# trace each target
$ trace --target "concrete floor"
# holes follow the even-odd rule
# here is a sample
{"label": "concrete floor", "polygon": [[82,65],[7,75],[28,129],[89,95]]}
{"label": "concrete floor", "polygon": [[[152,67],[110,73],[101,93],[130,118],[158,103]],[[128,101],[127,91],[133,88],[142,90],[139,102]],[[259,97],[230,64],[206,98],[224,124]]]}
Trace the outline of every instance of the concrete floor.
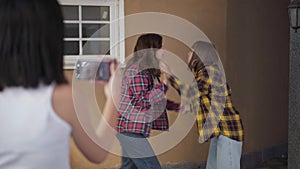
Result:
{"label": "concrete floor", "polygon": [[274,158],[276,159],[272,159],[255,168],[252,169],[287,169],[287,159],[285,158]]}
{"label": "concrete floor", "polygon": [[[254,168],[241,168],[244,169],[287,169],[287,158],[276,158],[269,160],[261,164]],[[206,169],[205,164],[200,165],[192,164],[179,164],[175,165],[166,165],[162,166],[162,169]]]}
{"label": "concrete floor", "polygon": [[[254,168],[241,168],[244,169],[287,169],[287,158],[276,158],[269,160],[258,166]],[[206,169],[205,164],[200,164],[202,165],[196,164],[170,164],[168,165],[164,165],[163,164],[162,169]]]}

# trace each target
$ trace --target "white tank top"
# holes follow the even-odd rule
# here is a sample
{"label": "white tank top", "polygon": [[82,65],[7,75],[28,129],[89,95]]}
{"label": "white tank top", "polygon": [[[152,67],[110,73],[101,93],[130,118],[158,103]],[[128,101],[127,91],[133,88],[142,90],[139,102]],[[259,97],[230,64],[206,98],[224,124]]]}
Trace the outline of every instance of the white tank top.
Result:
{"label": "white tank top", "polygon": [[51,101],[54,85],[47,86],[41,85],[36,89],[25,89],[21,87],[14,87],[6,88],[4,91],[0,92],[0,169],[70,169],[69,152],[69,144],[71,129],[70,125],[63,120],[54,112]]}

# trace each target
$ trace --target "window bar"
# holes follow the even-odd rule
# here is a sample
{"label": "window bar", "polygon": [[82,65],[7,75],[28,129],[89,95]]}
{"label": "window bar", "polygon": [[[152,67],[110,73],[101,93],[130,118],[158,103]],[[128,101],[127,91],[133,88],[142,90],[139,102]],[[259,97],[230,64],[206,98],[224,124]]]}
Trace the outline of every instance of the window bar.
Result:
{"label": "window bar", "polygon": [[82,56],[83,54],[83,50],[82,43],[83,45],[82,38],[82,6],[81,5],[78,6],[79,8],[78,7],[79,11],[79,55]]}

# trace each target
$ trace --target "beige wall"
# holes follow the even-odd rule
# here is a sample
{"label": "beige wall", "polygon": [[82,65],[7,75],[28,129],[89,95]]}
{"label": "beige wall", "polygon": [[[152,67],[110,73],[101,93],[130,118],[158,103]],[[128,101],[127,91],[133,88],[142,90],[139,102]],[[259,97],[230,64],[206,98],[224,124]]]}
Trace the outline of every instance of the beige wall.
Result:
{"label": "beige wall", "polygon": [[233,89],[233,96],[234,102],[241,112],[244,122],[246,138],[244,146],[244,151],[252,151],[278,143],[287,141],[288,119],[288,99],[289,45],[289,26],[287,8],[289,0],[274,1],[270,0],[241,0],[237,1],[233,0],[228,0],[227,44],[227,77]]}
{"label": "beige wall", "polygon": [[[233,100],[238,110],[241,112],[245,127],[246,137],[244,152],[252,151],[278,143],[287,140],[287,104],[288,62],[288,25],[286,9],[289,0],[274,3],[270,0],[239,1],[229,0],[135,0],[125,0],[125,15],[128,15],[141,12],[162,12],[172,14],[188,20],[202,30],[216,46],[219,52],[225,68],[228,79],[233,89]],[[195,126],[183,141],[171,150],[159,156],[161,164],[187,162],[201,162],[206,161],[208,149],[208,142],[201,145],[197,143],[197,134]],[[73,169],[117,167],[120,165],[120,157],[113,155],[109,155],[107,159],[101,165],[94,165],[85,160],[72,143],[72,150],[71,155],[72,165]],[[170,37],[164,37],[164,42],[165,48],[185,60],[188,47],[178,41]],[[126,56],[132,52],[137,36],[126,39]],[[98,101],[101,105],[104,101],[101,95],[102,88],[96,89]],[[176,113],[169,112],[171,124],[176,117]],[[73,72],[67,71],[68,78],[71,78]],[[170,96],[178,99],[173,91]]]}
{"label": "beige wall", "polygon": [[[166,13],[180,17],[187,20],[196,26],[204,32],[208,37],[211,41],[215,43],[222,58],[224,63],[226,55],[226,32],[227,0],[143,0],[125,0],[125,15],[134,14],[144,12],[159,12]],[[164,44],[168,46],[170,51],[175,52],[179,56],[186,56],[186,51],[182,51],[181,48],[177,48],[170,43],[170,41],[166,41]],[[126,47],[127,53],[132,51],[135,41],[129,41],[132,43],[127,43]],[[188,34],[188,32],[185,33]]]}

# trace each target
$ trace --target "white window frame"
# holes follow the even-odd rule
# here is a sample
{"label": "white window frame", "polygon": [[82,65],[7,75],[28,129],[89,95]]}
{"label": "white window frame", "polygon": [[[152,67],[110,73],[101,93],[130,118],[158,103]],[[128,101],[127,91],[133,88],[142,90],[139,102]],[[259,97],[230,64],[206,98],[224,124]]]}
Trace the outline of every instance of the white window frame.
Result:
{"label": "white window frame", "polygon": [[[124,0],[59,0],[58,2],[62,5],[86,6],[110,6],[110,21],[86,21],[89,23],[104,23],[102,24],[110,23],[110,38],[98,38],[93,40],[110,40],[110,50],[111,48],[110,55],[107,57],[115,58],[122,64],[124,63],[125,59],[124,28]],[[82,23],[85,23],[85,21],[82,21],[81,8],[79,8],[79,21],[63,21],[66,23],[79,23],[79,38],[65,38],[65,40],[79,40],[79,55],[68,55],[64,56],[64,69],[74,69],[76,63],[79,58],[94,59],[105,56],[106,55],[83,55],[82,46],[82,40],[88,40],[88,38],[82,38]]]}

